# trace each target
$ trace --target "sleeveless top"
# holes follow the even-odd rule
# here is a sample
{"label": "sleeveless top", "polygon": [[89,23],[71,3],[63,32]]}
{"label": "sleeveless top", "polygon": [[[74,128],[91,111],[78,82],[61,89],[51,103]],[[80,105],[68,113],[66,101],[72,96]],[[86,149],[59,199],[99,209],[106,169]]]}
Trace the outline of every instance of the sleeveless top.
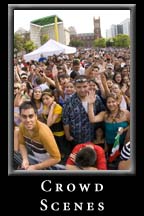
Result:
{"label": "sleeveless top", "polygon": [[[115,138],[116,134],[117,136],[118,129],[119,127],[123,127],[124,128],[128,127],[128,122],[126,121],[122,121],[124,122],[105,122],[105,135],[106,143],[109,144],[114,144]],[[126,132],[124,132],[120,137],[120,145],[122,145],[123,147],[125,136],[126,136]]]}

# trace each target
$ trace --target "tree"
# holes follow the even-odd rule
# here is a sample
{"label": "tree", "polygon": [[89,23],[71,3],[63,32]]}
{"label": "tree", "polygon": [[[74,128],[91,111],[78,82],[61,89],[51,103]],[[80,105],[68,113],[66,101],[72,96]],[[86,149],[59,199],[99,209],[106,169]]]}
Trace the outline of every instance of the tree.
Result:
{"label": "tree", "polygon": [[41,37],[41,45],[45,44],[48,40],[49,38],[48,34],[43,34]]}
{"label": "tree", "polygon": [[105,47],[106,46],[106,42],[105,38],[99,38],[94,41],[94,46],[97,47]]}
{"label": "tree", "polygon": [[71,40],[69,45],[71,46],[78,47],[83,47],[84,45],[84,43],[82,41],[78,40]]}
{"label": "tree", "polygon": [[119,47],[129,47],[130,43],[130,37],[128,35],[122,34],[121,34],[117,35],[117,36],[113,38],[114,44],[114,46]]}
{"label": "tree", "polygon": [[25,48],[26,53],[28,53],[34,50],[36,47],[34,44],[34,42],[30,40],[26,41],[24,45],[24,50]]}
{"label": "tree", "polygon": [[23,51],[24,47],[24,43],[25,43],[24,39],[21,35],[17,34],[14,34],[14,49],[18,50],[16,51],[19,52]]}
{"label": "tree", "polygon": [[114,42],[113,38],[109,38],[107,39],[106,40],[106,47],[113,47],[114,46]]}

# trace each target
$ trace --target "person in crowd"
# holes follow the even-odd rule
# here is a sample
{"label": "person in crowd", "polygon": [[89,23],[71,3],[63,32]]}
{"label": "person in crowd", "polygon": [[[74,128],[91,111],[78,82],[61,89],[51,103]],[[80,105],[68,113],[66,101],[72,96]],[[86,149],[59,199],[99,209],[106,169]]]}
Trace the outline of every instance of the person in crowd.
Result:
{"label": "person in crowd", "polygon": [[[103,148],[100,147],[91,142],[85,142],[87,143],[78,144],[74,147],[66,163],[66,169],[69,170],[82,170],[80,169],[89,170],[107,170],[107,167],[105,155]],[[90,147],[93,150],[91,151],[90,152]]]}
{"label": "person in crowd", "polygon": [[122,85],[122,77],[120,72],[118,72],[114,74],[113,79],[114,83],[118,84],[121,89]]}
{"label": "person in crowd", "polygon": [[128,110],[122,109],[120,108],[118,99],[115,95],[111,94],[106,98],[106,104],[107,110],[105,111],[103,111],[96,115],[94,113],[94,105],[93,105],[96,100],[95,93],[93,92],[89,92],[88,103],[88,114],[90,122],[103,122],[104,120],[105,128],[105,135],[106,143],[108,150],[108,155],[110,155],[115,139],[116,136],[118,132],[118,129],[121,128],[119,132],[121,136],[120,137],[120,150],[121,150],[124,144],[125,139],[127,131],[128,131],[130,122],[130,113]]}
{"label": "person in crowd", "polygon": [[131,167],[130,151],[130,150],[130,141],[126,143],[123,147],[121,151],[120,160],[119,164],[118,165],[118,170],[129,170]]}
{"label": "person in crowd", "polygon": [[50,90],[46,90],[42,93],[43,111],[43,116],[45,121],[44,121],[50,128],[55,138],[57,144],[60,151],[62,160],[61,161],[62,164],[65,164],[67,158],[70,152],[70,148],[68,143],[65,138],[63,125],[62,120],[62,108],[59,104],[55,102],[55,99],[51,91]]}
{"label": "person in crowd", "polygon": [[42,97],[42,91],[41,87],[38,86],[34,88],[33,91],[32,97],[31,100],[35,106],[36,107],[38,119],[42,121],[41,114],[42,116],[43,109],[43,105],[41,97]]}
{"label": "person in crowd", "polygon": [[100,125],[96,127],[95,132],[95,140],[94,138],[93,143],[100,146],[105,150],[106,149],[105,144],[105,133],[103,124],[101,123]]}
{"label": "person in crowd", "polygon": [[89,146],[87,147],[85,147],[80,150],[76,155],[75,159],[75,163],[78,168],[82,170],[97,170],[96,165],[96,161],[97,157],[96,152],[94,149]]}
{"label": "person in crowd", "polygon": [[41,54],[39,59],[38,60],[39,64],[41,62],[46,62],[48,60],[42,55],[44,54]]}
{"label": "person in crowd", "polygon": [[[86,142],[91,141],[94,139],[94,124],[91,124],[88,118],[87,109],[88,102],[87,101],[87,94],[89,90],[89,84],[87,79],[85,75],[81,75],[75,78],[75,85],[76,93],[72,95],[69,99],[66,100],[63,107],[63,113],[62,117],[63,121],[65,134],[66,138],[68,141],[72,141],[72,145],[76,145],[78,143],[82,143]],[[105,108],[101,100],[97,94],[96,97],[97,99],[94,105],[94,110],[95,114],[97,114],[103,110],[105,110]]]}
{"label": "person in crowd", "polygon": [[14,159],[15,163],[19,161],[19,166],[25,170],[38,170],[49,169],[56,165],[61,159],[59,150],[53,135],[51,131],[48,126],[41,122],[37,119],[37,111],[35,107],[31,101],[25,101],[20,105],[20,109],[21,123],[19,127],[18,143],[20,152],[20,154],[19,154],[15,152],[14,155]]}
{"label": "person in crowd", "polygon": [[82,67],[80,63],[80,60],[78,59],[74,59],[73,62],[72,67],[72,71],[70,73],[70,77],[72,80],[75,79],[76,76],[81,75],[85,75],[85,68]]}
{"label": "person in crowd", "polygon": [[66,83],[65,87],[64,96],[64,102],[69,98],[76,92],[75,89],[74,83],[72,81],[68,81],[70,82]]}
{"label": "person in crowd", "polygon": [[20,89],[21,85],[19,82],[14,82],[14,100],[16,96]]}

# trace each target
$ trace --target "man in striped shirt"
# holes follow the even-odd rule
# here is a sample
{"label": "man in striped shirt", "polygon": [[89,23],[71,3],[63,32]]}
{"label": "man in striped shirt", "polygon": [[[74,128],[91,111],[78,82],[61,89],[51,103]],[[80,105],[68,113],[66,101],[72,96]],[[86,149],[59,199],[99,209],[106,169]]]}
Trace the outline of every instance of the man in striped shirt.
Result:
{"label": "man in striped shirt", "polygon": [[[31,101],[26,101],[22,103],[20,107],[20,111],[21,123],[19,127],[19,133],[18,140],[20,153],[22,157],[21,165],[21,169],[22,168],[26,170],[38,170],[49,169],[49,168],[54,166],[59,162],[60,162],[61,158],[59,150],[53,135],[51,131],[48,126],[38,120],[37,119],[36,109],[35,108]],[[17,158],[18,160],[18,156],[14,155],[14,159]]]}

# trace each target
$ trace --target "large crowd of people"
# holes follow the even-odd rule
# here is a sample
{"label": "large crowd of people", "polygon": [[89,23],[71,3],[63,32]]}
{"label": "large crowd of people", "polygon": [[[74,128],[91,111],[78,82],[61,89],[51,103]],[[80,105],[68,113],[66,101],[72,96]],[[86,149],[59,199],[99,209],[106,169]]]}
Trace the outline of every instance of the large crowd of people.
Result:
{"label": "large crowd of people", "polygon": [[[131,105],[130,94],[130,48],[117,48],[89,49],[79,48],[75,54],[64,54],[49,56],[45,59],[42,53],[40,58],[36,61],[33,60],[26,62],[23,57],[14,58],[14,140],[13,169],[16,170],[22,169],[27,170],[89,170],[97,172],[97,170],[128,170],[131,168],[130,145],[130,109]],[[115,140],[118,134],[120,135],[118,145],[118,153],[113,161],[108,160],[113,152],[114,153]]]}

